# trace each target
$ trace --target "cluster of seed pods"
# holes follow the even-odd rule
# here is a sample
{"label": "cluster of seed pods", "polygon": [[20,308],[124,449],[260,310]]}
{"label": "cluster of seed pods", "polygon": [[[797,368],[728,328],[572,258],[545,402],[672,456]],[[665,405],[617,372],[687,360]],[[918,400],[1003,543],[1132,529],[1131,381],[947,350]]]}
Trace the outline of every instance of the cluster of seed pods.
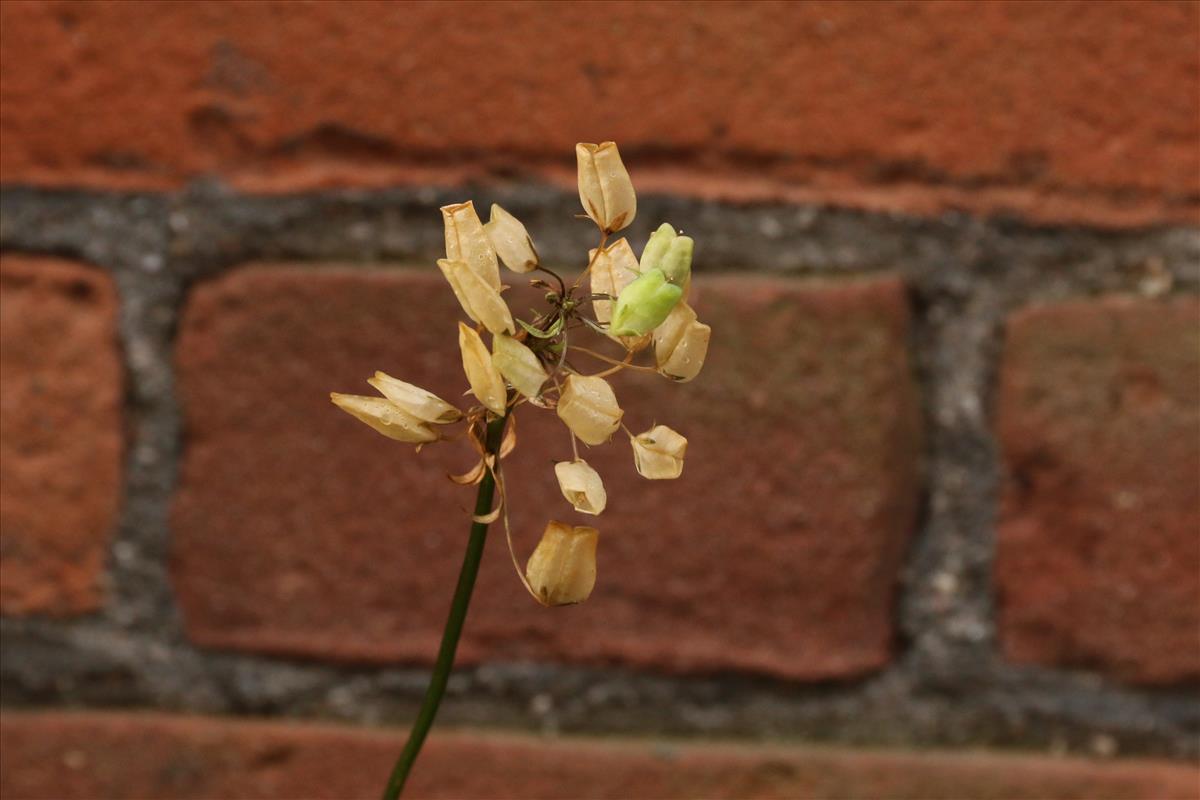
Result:
{"label": "cluster of seed pods", "polygon": [[[579,193],[586,215],[599,227],[600,243],[588,253],[587,267],[571,284],[543,264],[523,223],[497,205],[492,205],[489,221],[484,225],[470,201],[442,208],[447,256],[437,263],[470,323],[458,322],[458,340],[469,391],[478,404],[462,410],[421,388],[378,371],[368,382],[381,395],[377,397],[332,393],[335,405],[390,438],[420,446],[451,437],[447,427],[464,423],[467,436],[480,458],[474,468],[452,480],[469,485],[490,475],[501,489],[500,506],[475,521],[493,522],[502,512],[508,529],[501,461],[515,446],[515,427],[508,420],[522,404],[554,411],[570,432],[573,459],[555,464],[554,472],[565,500],[581,515],[602,515],[608,500],[601,475],[579,456],[576,440],[591,446],[602,445],[621,429],[628,436],[636,472],[648,479],[672,479],[681,476],[688,439],[664,424],[635,435],[623,422],[624,413],[606,376],[625,369],[654,372],[681,383],[695,378],[705,361],[711,330],[687,303],[694,241],[664,222],[651,236],[638,258],[627,239],[608,240],[636,217],[636,195],[615,143],[576,145]],[[551,520],[520,578],[533,597],[547,606],[583,602],[590,594],[596,581],[597,528]],[[500,265],[518,274],[543,273],[555,282],[536,277],[530,283],[547,289],[545,309],[530,320],[515,318],[502,295]],[[613,357],[571,342],[591,330],[620,351]],[[486,444],[488,430],[502,419],[507,431],[495,453]],[[570,355],[600,360],[605,367],[594,374],[576,369]],[[653,363],[636,363],[647,352]]]}

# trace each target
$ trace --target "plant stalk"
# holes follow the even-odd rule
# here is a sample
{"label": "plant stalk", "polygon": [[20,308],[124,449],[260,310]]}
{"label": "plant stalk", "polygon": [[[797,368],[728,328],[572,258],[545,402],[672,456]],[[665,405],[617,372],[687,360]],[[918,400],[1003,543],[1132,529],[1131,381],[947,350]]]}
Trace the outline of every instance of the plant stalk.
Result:
{"label": "plant stalk", "polygon": [[[409,737],[394,766],[383,794],[383,800],[396,800],[400,795],[435,718],[449,679],[482,557],[489,524],[474,522],[471,526],[467,545],[431,679]],[[496,480],[491,470],[485,472],[478,488],[475,516],[481,517],[491,512]],[[485,448],[488,454],[498,456],[507,417],[491,420],[487,426]]]}

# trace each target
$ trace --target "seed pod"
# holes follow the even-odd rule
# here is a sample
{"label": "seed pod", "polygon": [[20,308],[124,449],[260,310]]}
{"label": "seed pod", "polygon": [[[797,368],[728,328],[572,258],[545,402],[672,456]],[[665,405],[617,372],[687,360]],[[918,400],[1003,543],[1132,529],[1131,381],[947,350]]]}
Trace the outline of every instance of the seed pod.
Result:
{"label": "seed pod", "polygon": [[547,378],[545,370],[532,350],[512,337],[504,335],[494,335],[492,362],[504,378],[518,391],[527,397],[536,398],[540,393],[541,388]]}
{"label": "seed pod", "polygon": [[618,428],[623,412],[619,407],[613,389],[603,378],[592,376],[569,375],[557,406],[557,414],[574,434],[589,446],[605,443]]}
{"label": "seed pod", "polygon": [[447,259],[451,261],[464,261],[474,273],[497,292],[501,289],[497,258],[471,200],[464,203],[443,206],[441,210],[443,217]]}
{"label": "seed pod", "polygon": [[694,241],[691,237],[683,236],[678,236],[671,241],[663,259],[662,270],[669,282],[680,287],[686,294],[690,286],[691,269],[694,247]]}
{"label": "seed pod", "polygon": [[578,172],[578,185],[581,202],[588,216],[606,233],[612,233],[629,225],[636,216],[636,196],[628,174],[621,160],[616,144],[610,141],[600,144],[580,143],[576,145]]}
{"label": "seed pod", "polygon": [[506,267],[514,272],[527,273],[538,267],[539,258],[525,227],[520,221],[497,204],[492,204],[489,221],[483,228],[495,252]]}
{"label": "seed pod", "polygon": [[594,587],[596,576],[596,551],[599,531],[593,527],[573,526],[552,520],[546,527],[541,540],[527,563],[526,577],[533,592],[544,605],[555,606],[580,603],[587,599]]}
{"label": "seed pod", "polygon": [[454,422],[462,417],[462,413],[455,407],[426,390],[377,371],[368,383],[380,392],[386,398],[407,413],[424,422],[442,424]]}
{"label": "seed pod", "polygon": [[578,459],[570,462],[559,462],[555,464],[555,473],[564,496],[577,512],[599,516],[606,507],[607,494],[600,476],[585,460]]}
{"label": "seed pod", "polygon": [[330,397],[333,403],[343,410],[389,438],[408,443],[418,444],[436,441],[439,436],[423,422],[400,408],[388,399],[337,393],[331,393]]}
{"label": "seed pod", "polygon": [[659,425],[631,439],[636,468],[639,474],[648,479],[677,479],[682,473],[687,441],[685,437],[665,425]]}
{"label": "seed pod", "polygon": [[[639,273],[637,258],[627,240],[623,238],[601,250],[593,250],[588,253],[592,264],[590,276],[591,291],[596,294],[606,294],[616,298],[624,288],[638,277]],[[614,301],[601,299],[596,299],[592,304],[596,320],[603,323],[610,321]]]}
{"label": "seed pod", "polygon": [[663,323],[654,330],[655,357],[659,372],[665,376],[680,382],[691,381],[701,371],[706,355],[712,327],[698,322],[696,313],[684,302],[680,302]]}
{"label": "seed pod", "polygon": [[651,235],[644,248],[640,262],[640,271],[647,271],[651,269],[661,269],[663,259],[671,242],[677,237],[677,233],[671,224],[663,222]]}
{"label": "seed pod", "polygon": [[507,398],[504,380],[499,372],[493,364],[491,357],[479,334],[473,329],[459,322],[459,342],[464,370],[472,393],[486,408],[499,416],[505,416]]}
{"label": "seed pod", "polygon": [[450,284],[455,295],[467,316],[483,325],[492,333],[510,333],[515,331],[515,325],[510,311],[498,290],[494,289],[472,271],[465,261],[442,259],[436,263]]}
{"label": "seed pod", "polygon": [[681,287],[668,283],[663,272],[656,269],[644,273],[621,291],[612,315],[609,333],[615,336],[639,336],[649,333],[663,322],[682,297]]}

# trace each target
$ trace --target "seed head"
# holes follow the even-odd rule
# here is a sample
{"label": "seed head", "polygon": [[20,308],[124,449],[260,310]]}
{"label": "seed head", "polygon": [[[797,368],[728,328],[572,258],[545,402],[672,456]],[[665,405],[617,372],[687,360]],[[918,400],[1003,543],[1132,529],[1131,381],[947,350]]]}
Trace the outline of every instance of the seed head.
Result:
{"label": "seed head", "polygon": [[544,605],[555,606],[579,603],[587,599],[594,587],[596,576],[596,550],[598,539],[598,530],[592,527],[574,526],[552,520],[547,526],[537,547],[527,563],[526,577],[533,592]]}
{"label": "seed head", "polygon": [[612,142],[605,142],[599,145],[588,143],[576,144],[579,194],[584,210],[603,232],[608,234],[624,228],[632,222],[636,213],[636,196],[628,174],[621,160],[616,144]]}
{"label": "seed head", "polygon": [[655,356],[659,373],[679,382],[691,381],[701,371],[706,357],[712,327],[697,321],[696,313],[686,303],[681,302],[654,332]]}
{"label": "seed head", "polygon": [[564,496],[577,512],[599,516],[606,508],[607,496],[600,474],[582,459],[577,459],[569,462],[560,462],[555,464],[555,473]]}
{"label": "seed head", "polygon": [[547,379],[547,375],[536,355],[528,347],[509,336],[498,334],[493,337],[493,349],[492,362],[506,380],[518,391],[527,397],[535,398],[540,394],[541,388]]}
{"label": "seed head", "polygon": [[473,329],[459,322],[459,341],[463,366],[472,394],[489,410],[498,416],[506,416],[506,390],[503,378],[493,363],[490,355],[479,334]]}
{"label": "seed head", "polygon": [[524,225],[520,221],[497,204],[492,204],[489,221],[484,227],[487,236],[498,257],[508,269],[520,273],[526,273],[536,269],[539,263],[538,255]]}
{"label": "seed head", "polygon": [[681,476],[688,439],[665,425],[658,425],[650,430],[631,438],[631,442],[635,461],[635,466],[639,474],[648,479],[673,479]]}
{"label": "seed head", "polygon": [[611,386],[602,378],[593,376],[569,375],[557,406],[558,415],[577,438],[589,445],[598,445],[607,441],[618,428],[623,415]]}

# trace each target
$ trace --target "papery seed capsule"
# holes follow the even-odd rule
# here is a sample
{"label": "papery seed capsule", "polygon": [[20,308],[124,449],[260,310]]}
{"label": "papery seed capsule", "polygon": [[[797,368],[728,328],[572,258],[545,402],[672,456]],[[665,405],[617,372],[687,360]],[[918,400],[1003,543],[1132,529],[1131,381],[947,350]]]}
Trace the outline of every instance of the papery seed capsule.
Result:
{"label": "papery seed capsule", "polygon": [[670,242],[662,263],[662,270],[668,281],[675,285],[680,286],[686,294],[690,285],[691,269],[694,247],[694,241],[691,237],[683,236],[678,236]]}
{"label": "papery seed capsule", "polygon": [[417,444],[431,442],[438,439],[438,434],[428,427],[424,422],[401,409],[389,399],[337,393],[331,393],[330,397],[333,403],[343,410],[389,438],[403,442]]}
{"label": "papery seed capsule", "polygon": [[681,287],[668,283],[663,272],[656,269],[644,273],[622,290],[613,310],[609,333],[615,336],[639,336],[649,333],[663,322],[682,297]]}
{"label": "papery seed capsule", "polygon": [[385,397],[405,412],[424,422],[442,424],[454,422],[462,417],[462,413],[452,405],[424,389],[392,377],[378,370],[368,383],[375,388]]}
{"label": "papery seed capsule", "polygon": [[525,227],[520,221],[497,204],[492,204],[490,214],[490,219],[484,229],[495,252],[507,268],[519,273],[526,273],[536,269],[539,263],[539,258]]}
{"label": "papery seed capsule", "polygon": [[569,462],[559,462],[555,464],[555,472],[562,493],[575,510],[585,514],[600,515],[606,507],[607,496],[602,480],[598,472],[580,458]]}
{"label": "papery seed capsule", "polygon": [[592,376],[569,375],[557,406],[557,414],[574,434],[579,439],[590,446],[605,443],[618,428],[623,412],[618,405],[613,389],[603,378]]}
{"label": "papery seed capsule", "polygon": [[685,437],[665,425],[659,425],[631,439],[636,468],[639,474],[648,479],[677,479],[682,473],[687,441]]}
{"label": "papery seed capsule", "polygon": [[541,540],[527,563],[526,577],[532,590],[544,605],[553,606],[580,603],[587,599],[594,587],[596,576],[596,553],[599,531],[593,527],[573,526],[552,520],[546,527]]}
{"label": "papery seed capsule", "polygon": [[466,262],[470,269],[489,286],[498,292],[501,288],[497,258],[471,200],[464,203],[443,206],[442,210],[447,260]]}
{"label": "papery seed capsule", "polygon": [[[635,280],[639,274],[638,263],[632,248],[626,239],[622,238],[606,248],[588,252],[592,265],[590,276],[591,291],[596,294],[604,294],[616,298],[626,286]],[[602,323],[610,322],[613,300],[597,299],[592,302],[593,312],[597,321]]]}
{"label": "papery seed capsule", "polygon": [[655,359],[659,372],[667,377],[680,382],[690,381],[698,375],[704,365],[711,333],[711,326],[698,322],[696,314],[685,302],[680,302],[663,323],[654,330]]}
{"label": "papery seed capsule", "polygon": [[467,316],[473,320],[480,323],[492,333],[510,333],[515,331],[515,325],[510,311],[498,290],[494,289],[471,270],[465,261],[442,259],[436,263],[450,284],[455,295]]}
{"label": "papery seed capsule", "polygon": [[507,398],[504,380],[492,361],[491,356],[478,333],[473,329],[459,322],[459,341],[463,365],[472,394],[488,409],[500,417],[505,415]]}
{"label": "papery seed capsule", "polygon": [[671,242],[677,237],[677,233],[671,224],[663,222],[651,235],[644,248],[640,261],[640,271],[647,271],[651,269],[661,269],[663,259]]}
{"label": "papery seed capsule", "polygon": [[548,377],[542,365],[532,350],[514,338],[504,335],[494,335],[493,340],[493,349],[492,362],[504,378],[519,392],[527,397],[535,398],[539,395],[542,386]]}
{"label": "papery seed capsule", "polygon": [[605,142],[599,145],[588,143],[576,144],[579,195],[584,209],[590,218],[606,233],[612,233],[629,225],[636,216],[636,196],[628,174],[621,160],[616,144],[612,142]]}

